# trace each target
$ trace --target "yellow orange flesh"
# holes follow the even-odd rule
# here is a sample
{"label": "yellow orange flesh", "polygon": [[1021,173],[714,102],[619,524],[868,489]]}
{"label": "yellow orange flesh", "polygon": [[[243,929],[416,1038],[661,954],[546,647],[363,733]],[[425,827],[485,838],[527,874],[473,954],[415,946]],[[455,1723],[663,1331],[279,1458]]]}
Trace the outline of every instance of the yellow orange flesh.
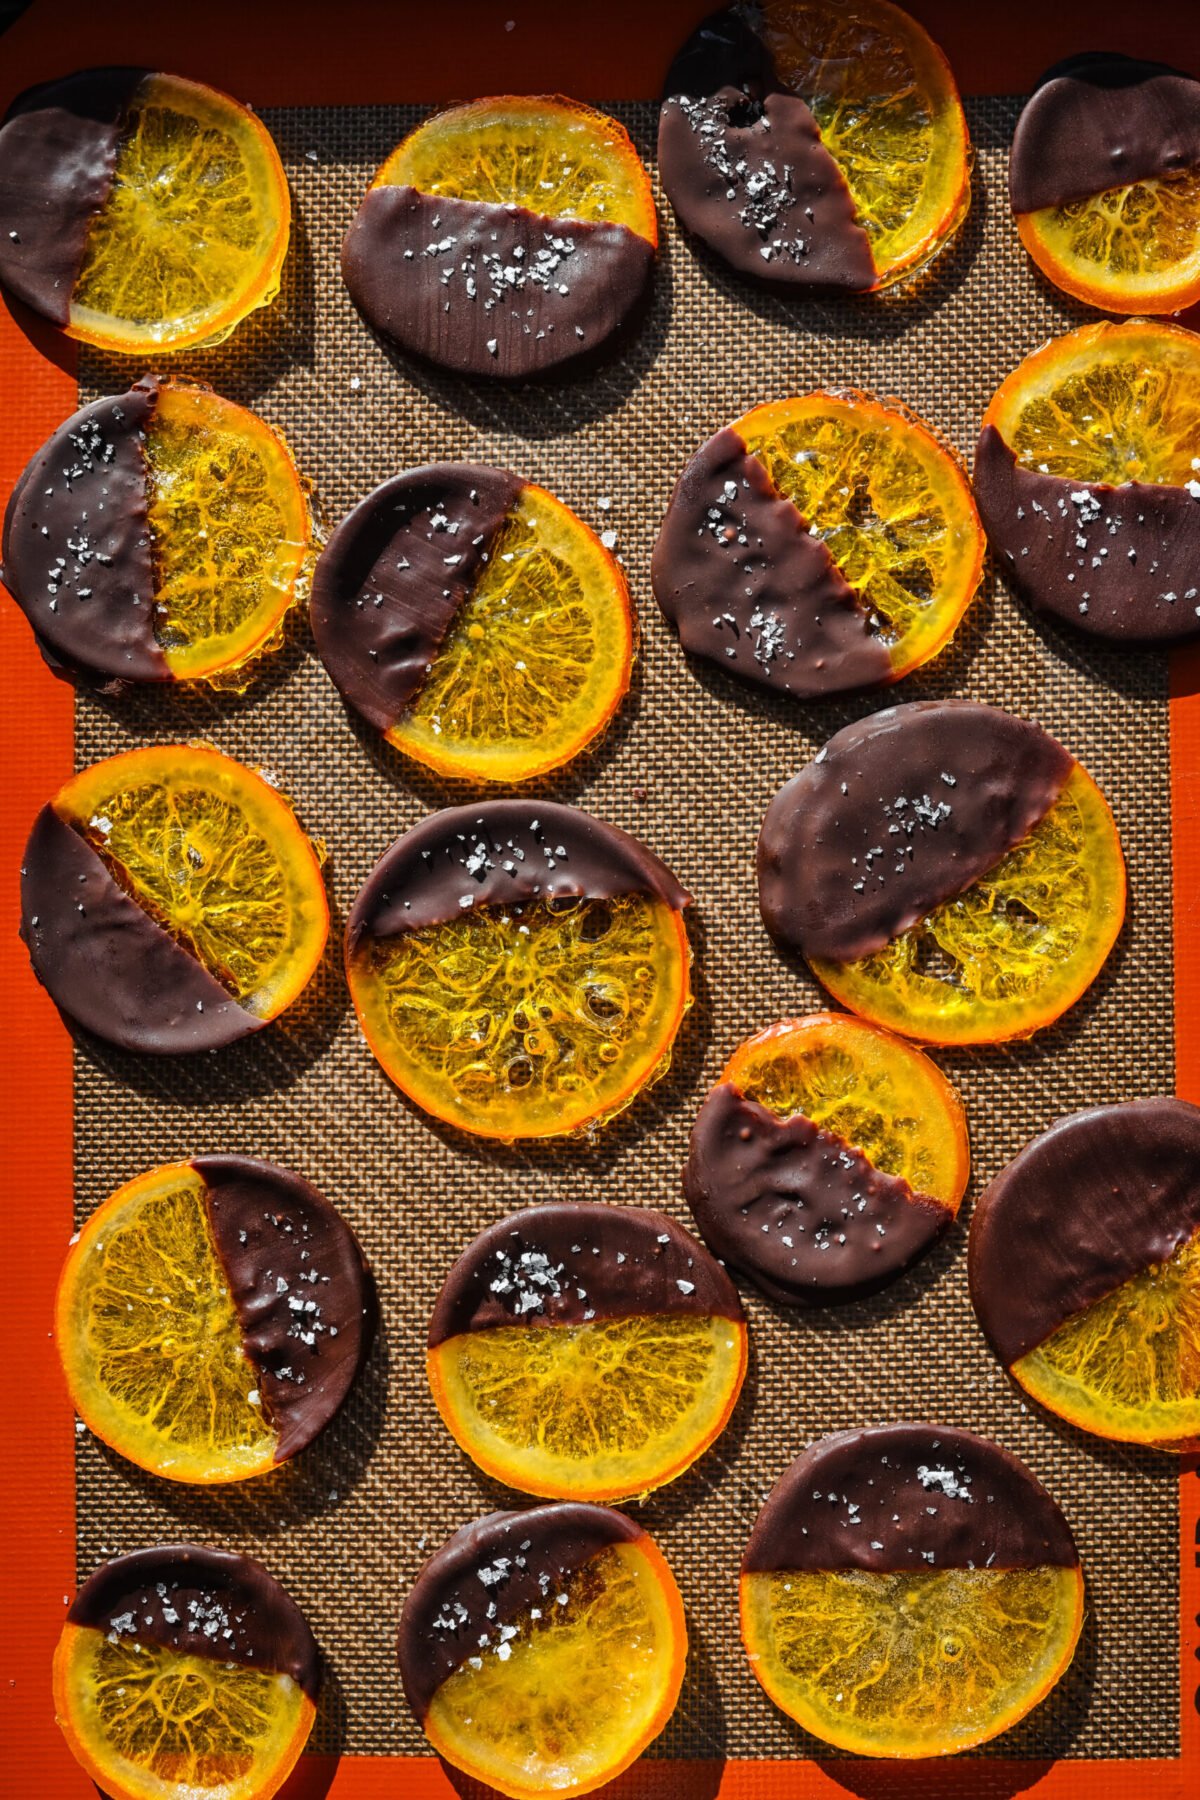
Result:
{"label": "yellow orange flesh", "polygon": [[881,403],[865,395],[812,394],[756,407],[732,427],[764,465],[776,490],[799,510],[857,596],[887,650],[893,681],[933,656],[953,634],[978,587],[986,541],[965,472],[922,423],[897,405]]}
{"label": "yellow orange flesh", "polygon": [[608,116],[579,102],[551,96],[500,96],[481,99],[434,114],[404,140],[380,170],[373,185],[411,186],[425,193],[499,205],[515,204],[548,217],[623,225],[655,245],[659,236],[649,179],[624,128]]}
{"label": "yellow orange flesh", "polygon": [[775,1704],[814,1735],[851,1753],[872,1757],[926,1757],[952,1753],[989,1740],[1018,1721],[1047,1694],[1072,1660],[1082,1623],[1083,1583],[1079,1569],[1047,1566],[1024,1570],[955,1568],[887,1573],[861,1571],[756,1573],[741,1577],[742,1634],[754,1672]]}
{"label": "yellow orange flesh", "polygon": [[1200,1440],[1200,1238],[1189,1239],[1167,1262],[1145,1269],[1099,1301],[1066,1320],[1047,1339],[1012,1365],[1012,1374],[1037,1401],[1082,1428],[1105,1437],[1168,1448],[1190,1449]]}
{"label": "yellow orange flesh", "polygon": [[844,964],[810,957],[813,972],[836,999],[866,1019],[914,1038],[937,1044],[991,1043],[1029,1035],[1054,1021],[1082,995],[1100,971],[1119,933],[1125,910],[1125,874],[1119,839],[1106,801],[1085,770],[1076,764],[1056,802],[1031,832],[986,874],[874,954]]}
{"label": "yellow orange flesh", "polygon": [[983,423],[995,427],[1022,467],[1076,481],[1117,485],[1131,481],[1181,486],[1200,474],[1200,337],[1181,328],[1149,320],[1089,325],[1051,341],[1026,359],[995,393]]}
{"label": "yellow orange flesh", "polygon": [[1200,168],[1104,190],[1099,194],[1016,216],[1021,239],[1034,262],[1059,288],[1086,303],[1120,313],[1161,314],[1178,312],[1200,300]]}
{"label": "yellow orange flesh", "polygon": [[74,1755],[109,1800],[270,1800],[290,1773],[309,1735],[316,1712],[312,1702],[290,1676],[139,1642],[134,1638],[67,1623],[55,1652],[53,1684],[57,1721]]}
{"label": "yellow orange flesh", "polygon": [[60,1279],[56,1305],[56,1338],[73,1404],[88,1428],[128,1459],[158,1475],[185,1482],[235,1481],[273,1467],[277,1439],[259,1397],[257,1372],[244,1353],[242,1330],[209,1226],[203,1181],[188,1163],[155,1168],[114,1193],[87,1222],[72,1247]]}
{"label": "yellow orange flesh", "polygon": [[346,965],[350,988],[364,1034],[389,1076],[429,1113],[469,1131],[506,1140],[562,1135],[617,1113],[668,1066],[673,1042],[689,998],[687,934],[680,914],[658,897],[633,892],[608,901],[563,900],[471,909],[452,921],[378,942],[366,941]]}
{"label": "yellow orange flesh", "polygon": [[746,1362],[746,1326],[724,1317],[666,1313],[569,1325],[499,1327],[455,1336],[428,1353],[428,1374],[439,1411],[458,1444],[485,1472],[522,1491],[551,1498],[604,1502],[646,1493],[681,1474],[708,1448],[726,1424],[743,1382]]}
{"label": "yellow orange flesh", "polygon": [[465,1663],[437,1689],[423,1725],[434,1748],[455,1766],[514,1800],[533,1800],[552,1793],[584,1794],[604,1784],[630,1765],[661,1730],[675,1708],[688,1647],[682,1605],[672,1574],[651,1540],[645,1538],[601,1551],[550,1595],[537,1620],[526,1614],[509,1643],[506,1659],[484,1649],[477,1668]]}
{"label": "yellow orange flesh", "polygon": [[804,100],[816,118],[823,142],[837,163],[854,202],[858,222],[867,234],[880,288],[923,267],[948,242],[964,220],[970,204],[970,147],[964,115],[949,63],[918,23],[886,0],[764,0],[763,33],[783,85]]}
{"label": "yellow orange flesh", "polygon": [[151,75],[139,85],[124,121],[111,192],[89,229],[84,258],[71,295],[68,334],[101,348],[137,355],[150,348],[167,352],[222,341],[249,312],[275,298],[290,235],[290,198],[281,162],[266,127],[248,110],[217,90],[175,76]]}
{"label": "yellow orange flesh", "polygon": [[306,495],[284,441],[259,417],[204,388],[169,382],[161,387],[145,443],[156,595],[156,635],[176,680],[193,680],[232,675],[256,655],[281,641],[284,617],[294,601],[311,552],[312,524]]}
{"label": "yellow orange flesh", "polygon": [[965,1112],[957,1093],[927,1056],[893,1036],[845,1015],[825,1013],[775,1024],[738,1047],[721,1078],[783,1119],[801,1114],[862,1152],[876,1169],[906,1181],[913,1190],[957,1212],[965,1188],[970,1166]]}
{"label": "yellow orange flesh", "polygon": [[386,736],[394,745],[441,773],[506,783],[522,782],[568,762],[604,728],[628,689],[633,647],[632,614],[624,576],[594,534],[548,491],[526,483],[503,524],[492,549],[412,705]]}
{"label": "yellow orange flesh", "polygon": [[165,745],[135,750],[94,765],[63,786],[53,804],[59,816],[78,825],[124,889],[251,1012],[265,1019],[274,1018],[297,997],[319,964],[328,928],[328,908],[317,856],[286,801],[257,773],[211,749],[194,745]]}

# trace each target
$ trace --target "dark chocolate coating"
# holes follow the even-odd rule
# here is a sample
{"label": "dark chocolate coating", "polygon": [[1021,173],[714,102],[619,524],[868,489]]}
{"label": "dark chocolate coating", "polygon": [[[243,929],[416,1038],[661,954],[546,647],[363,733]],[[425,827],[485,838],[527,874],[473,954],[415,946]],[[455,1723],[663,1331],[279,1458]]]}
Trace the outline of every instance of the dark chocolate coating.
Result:
{"label": "dark chocolate coating", "polygon": [[256,1561],[244,1556],[187,1543],[146,1549],[116,1558],[97,1569],[81,1586],[68,1612],[68,1622],[123,1639],[289,1676],[315,1704],[321,1686],[322,1658],[305,1616],[278,1582]]}
{"label": "dark chocolate coating", "polygon": [[395,724],[419,690],[523,485],[506,471],[469,463],[441,463],[412,470],[385,481],[342,521],[323,550],[315,570],[310,607],[312,628],[320,656],[347,703],[383,732]]}
{"label": "dark chocolate coating", "polygon": [[240,1156],[203,1156],[191,1160],[205,1185],[207,1211],[217,1251],[243,1331],[243,1348],[258,1374],[263,1406],[277,1434],[275,1460],[280,1463],[307,1446],[330,1421],[343,1402],[369,1350],[373,1321],[372,1293],[364,1257],[353,1232],[328,1201],[304,1180],[267,1162]]}
{"label": "dark chocolate coating", "polygon": [[411,186],[380,186],[367,192],[342,246],[342,272],[349,294],[369,325],[401,347],[462,374],[520,380],[534,377],[596,349],[626,320],[644,290],[654,259],[654,245],[623,225],[551,218],[523,208],[429,195]]}
{"label": "dark chocolate coating", "polygon": [[463,1333],[520,1325],[533,1327],[574,1326],[590,1321],[683,1313],[743,1320],[743,1312],[735,1287],[720,1265],[677,1223],[660,1212],[634,1207],[581,1202],[546,1204],[529,1208],[497,1221],[474,1239],[453,1266],[436,1301],[428,1332],[429,1349]]}
{"label": "dark chocolate coating", "polygon": [[994,708],[964,699],[895,706],[844,728],[776,796],[767,811],[757,848],[761,915],[773,937],[809,956],[849,962],[878,950],[995,866],[1050,811],[1074,765],[1073,757],[1040,727]]}
{"label": "dark chocolate coating", "polygon": [[417,1720],[422,1724],[438,1688],[470,1658],[494,1654],[503,1642],[502,1629],[527,1615],[532,1609],[554,1607],[562,1585],[595,1556],[615,1545],[638,1542],[646,1533],[623,1514],[601,1506],[578,1503],[543,1504],[527,1510],[494,1512],[458,1530],[425,1564],[405,1602],[399,1627],[398,1660],[406,1696]]}
{"label": "dark chocolate coating", "polygon": [[980,514],[1003,571],[1034,606],[1088,633],[1108,639],[1162,643],[1182,640],[1200,632],[1200,489],[1133,482],[1119,486],[1078,482],[1022,467],[995,427],[986,425],[975,452],[974,486]]}
{"label": "dark chocolate coating", "polygon": [[108,67],[83,71],[27,90],[14,101],[0,127],[0,281],[15,296],[58,327],[67,325],[72,292],[83,261],[89,227],[111,190],[124,112],[149,71],[138,68]]}
{"label": "dark chocolate coating", "polygon": [[261,1028],[265,1022],[242,1008],[199,962],[127,895],[87,841],[46,804],[37,816],[24,852],[21,883],[22,933],[36,974],[58,1006],[81,1025],[110,1042],[135,1051],[172,1054],[218,1048]]}
{"label": "dark chocolate coating", "polygon": [[803,698],[842,692],[888,681],[892,671],[887,651],[823,544],[811,534],[799,510],[775,490],[766,469],[732,428],[724,428],[706,442],[687,465],[676,486],[653,553],[650,573],[655,597],[686,650],[759,685]]}
{"label": "dark chocolate coating", "polygon": [[1200,166],[1200,82],[1163,65],[1108,53],[1077,57],[1047,73],[1024,108],[1015,131],[1009,165],[1009,195],[1014,212],[1022,214],[1093,196],[1109,189],[1176,174]]}
{"label": "dark chocolate coating", "polygon": [[52,656],[67,669],[79,665],[102,677],[138,681],[170,681],[170,671],[154,630],[156,590],[151,540],[147,520],[149,491],[144,442],[157,403],[158,381],[147,376],[125,394],[92,403],[69,418],[30,461],[13,490],[4,519],[1,578]]}
{"label": "dark chocolate coating", "polygon": [[782,1304],[814,1304],[858,1298],[881,1289],[921,1256],[948,1228],[953,1214],[930,1197],[916,1194],[905,1180],[879,1171],[863,1153],[801,1114],[784,1120],[725,1081],[707,1095],[693,1127],[684,1179],[685,1196],[709,1248],[751,1279],[770,1298]]}
{"label": "dark chocolate coating", "polygon": [[913,1569],[1078,1567],[1079,1558],[1069,1528],[1057,1504],[1020,1461],[996,1445],[967,1431],[918,1423],[897,1423],[838,1433],[819,1440],[792,1463],[776,1485],[759,1515],[743,1558],[742,1572],[863,1570],[882,1574]]}
{"label": "dark chocolate coating", "polygon": [[1094,1108],[1069,1116],[1032,1142],[989,1184],[976,1207],[969,1238],[968,1273],[976,1315],[997,1356],[1007,1367],[1035,1348],[1070,1317],[1101,1300],[1130,1278],[1166,1261],[1200,1230],[1200,1109],[1179,1099],[1160,1098]]}
{"label": "dark chocolate coating", "polygon": [[678,910],[690,903],[690,897],[662,862],[630,835],[575,808],[552,802],[504,798],[432,813],[394,843],[377,864],[356,899],[347,924],[347,951],[352,957],[364,939],[384,939],[446,922],[471,909],[564,897],[608,899],[632,892],[656,896]]}

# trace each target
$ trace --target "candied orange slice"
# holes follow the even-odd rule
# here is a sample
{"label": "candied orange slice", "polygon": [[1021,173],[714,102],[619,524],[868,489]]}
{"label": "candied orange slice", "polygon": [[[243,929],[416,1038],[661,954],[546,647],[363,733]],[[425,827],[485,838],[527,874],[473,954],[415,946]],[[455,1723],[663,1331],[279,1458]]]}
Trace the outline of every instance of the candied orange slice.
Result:
{"label": "candied orange slice", "polygon": [[373,186],[411,186],[424,193],[496,205],[515,205],[548,217],[623,225],[656,246],[658,229],[649,178],[626,131],[615,120],[587,105],[557,96],[499,96],[480,99],[436,113],[405,138],[377,173]]}
{"label": "candied orange slice", "polygon": [[960,228],[970,206],[970,148],[965,118],[949,63],[919,24],[887,0],[765,0],[761,30],[782,84],[806,102],[817,121],[823,143],[836,161],[854,201],[857,221],[868,238],[880,288],[923,268]]}
{"label": "candied orange slice", "polygon": [[125,891],[251,1013],[271,1020],[294,1001],[319,965],[328,929],[328,908],[318,857],[286,800],[259,774],[208,746],[175,744],[140,748],[100,762],[70,780],[52,802],[59,817],[79,829]]}
{"label": "candied orange slice", "polygon": [[682,1600],[669,1567],[652,1540],[645,1536],[601,1550],[568,1578],[536,1619],[529,1612],[519,1620],[505,1659],[492,1654],[456,1669],[437,1689],[423,1723],[434,1749],[459,1769],[515,1800],[535,1800],[553,1793],[585,1794],[605,1784],[631,1765],[665,1725],[677,1702],[688,1652]]}
{"label": "candied orange slice", "polygon": [[251,111],[217,90],[176,76],[155,73],[141,82],[125,115],[112,187],[88,234],[83,261],[72,292],[67,334],[103,349],[138,355],[148,348],[167,351],[220,343],[250,311],[275,299],[290,234],[290,198],[280,158],[268,131]]}
{"label": "candied orange slice", "polygon": [[1179,312],[1200,300],[1200,170],[1192,170],[1107,189],[1096,195],[1016,215],[1021,240],[1033,261],[1057,287],[1085,303],[1117,313],[1164,314]]}
{"label": "candied orange slice", "polygon": [[893,681],[933,656],[953,634],[977,589],[986,545],[969,482],[958,461],[913,414],[898,404],[855,393],[840,395],[818,393],[757,406],[733,424],[748,451],[763,463],[777,492],[797,508],[865,609],[888,651]]}
{"label": "candied orange slice", "polygon": [[1025,1037],[1053,1022],[1079,998],[1097,976],[1115,942],[1124,918],[1126,882],[1119,837],[1107,802],[1087,772],[1077,763],[1047,815],[987,873],[870,956],[842,963],[811,956],[810,967],[833,996],[860,1016],[910,1037],[937,1044],[981,1044]]}
{"label": "candied orange slice", "polygon": [[536,485],[524,484],[414,701],[386,736],[395,746],[441,774],[505,783],[522,782],[567,763],[604,729],[627,691],[633,652],[633,621],[627,585],[619,566],[592,531],[556,497]]}

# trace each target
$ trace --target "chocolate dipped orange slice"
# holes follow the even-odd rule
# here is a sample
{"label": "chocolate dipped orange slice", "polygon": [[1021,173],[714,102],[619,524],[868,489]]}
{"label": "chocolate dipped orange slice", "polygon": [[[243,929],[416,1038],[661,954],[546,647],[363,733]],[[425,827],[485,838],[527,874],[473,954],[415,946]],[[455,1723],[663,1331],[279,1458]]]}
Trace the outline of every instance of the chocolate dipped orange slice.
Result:
{"label": "chocolate dipped orange slice", "polygon": [[408,1703],[434,1749],[454,1767],[513,1800],[534,1800],[566,1792],[582,1794],[603,1786],[633,1762],[665,1726],[678,1700],[688,1650],[683,1606],[671,1570],[651,1538],[632,1520],[607,1508],[575,1503],[491,1514],[458,1531],[424,1566],[404,1605],[397,1648]]}
{"label": "chocolate dipped orange slice", "polygon": [[705,1100],[693,1126],[683,1188],[709,1248],[783,1305],[850,1300],[879,1290],[917,1260],[941,1237],[957,1213],[970,1169],[965,1113],[954,1089],[927,1056],[895,1037],[843,1014],[823,1013],[773,1025],[742,1044]]}
{"label": "chocolate dipped orange slice", "polygon": [[1200,1147],[1200,1110],[1181,1100],[1162,1098],[1094,1108],[1065,1118],[1026,1147],[987,1187],[973,1218],[969,1246],[970,1293],[981,1325],[1000,1361],[1030,1395],[1067,1420],[1097,1435],[1172,1450],[1194,1449],[1200,1439],[1200,1185],[1196,1177]]}
{"label": "chocolate dipped orange slice", "polygon": [[805,698],[892,683],[937,653],[953,634],[978,586],[985,546],[969,483],[957,461],[907,408],[863,394],[816,393],[758,406],[702,445],[678,481],[654,551],[651,572],[654,594],[687,651],[760,686]]}
{"label": "chocolate dipped orange slice", "polygon": [[81,1587],[70,1608],[54,1657],[53,1688],[57,1721],[72,1752],[102,1793],[114,1800],[269,1800],[287,1779],[312,1729],[322,1676],[321,1655],[302,1612],[260,1564],[243,1556],[183,1543],[138,1551],[102,1565]]}
{"label": "chocolate dipped orange slice", "polygon": [[343,243],[342,270],[349,293],[369,325],[400,346],[460,373],[516,380],[538,376],[596,349],[624,323],[643,294],[653,264],[658,233],[649,179],[625,130],[605,113],[561,96],[499,96],[480,99],[434,114],[402,141],[376,176]]}
{"label": "chocolate dipped orange slice", "polygon": [[0,279],[8,290],[70,336],[104,349],[132,355],[220,343],[249,312],[275,298],[290,237],[290,199],[282,164],[268,131],[250,110],[216,89],[173,75],[116,67],[87,70],[25,91],[13,104],[0,128]]}
{"label": "chocolate dipped orange slice", "polygon": [[459,1445],[488,1474],[522,1491],[559,1499],[605,1501],[643,1494],[682,1474],[714,1441],[729,1419],[746,1371],[746,1328],[735,1288],[719,1264],[675,1222],[661,1213],[633,1207],[575,1203],[536,1206],[499,1220],[478,1236],[453,1266],[435,1306],[428,1334],[427,1371],[440,1414]]}
{"label": "chocolate dipped orange slice", "polygon": [[867,1020],[932,1044],[977,1044],[1027,1036],[1056,1020],[1096,979],[1125,917],[1125,874],[1119,839],[1107,802],[1085,770],[1041,727],[976,702],[953,700],[893,707],[843,729],[770,803],[757,847],[760,907],[771,936],[801,953],[832,996]]}
{"label": "chocolate dipped orange slice", "polygon": [[56,1338],[73,1404],[86,1425],[119,1453],[158,1476],[194,1483],[233,1481],[267,1472],[304,1448],[325,1428],[343,1402],[369,1348],[372,1311],[367,1271],[356,1238],[334,1208],[305,1181],[267,1162],[239,1156],[205,1156],[153,1169],[119,1189],[92,1215],[74,1241],[60,1278],[56,1306]]}
{"label": "chocolate dipped orange slice", "polygon": [[22,863],[22,932],[35,972],[63,1012],[100,1037],[131,1050],[168,1054],[217,1048],[260,1029],[295,1000],[318,967],[328,933],[328,908],[318,857],[286,800],[261,775],[206,745],[180,744],[140,748],[103,761],[73,777],[35,818]]}
{"label": "chocolate dipped orange slice", "polygon": [[347,702],[406,754],[443,774],[504,783],[521,782],[568,762],[602,731],[627,691],[633,652],[633,619],[625,576],[594,533],[552,493],[502,470],[466,463],[444,463],[407,472],[376,488],[338,527],[321,555],[314,578],[311,617],[319,653]]}
{"label": "chocolate dipped orange slice", "polygon": [[914,1758],[947,1755],[983,1743],[1011,1727],[1044,1698],[1070,1664],[1082,1625],[1084,1586],[1077,1552],[1065,1519],[1052,1498],[1014,1456],[969,1432],[922,1424],[894,1424],[835,1434],[812,1445],[786,1471],[763,1506],[742,1562],[741,1631],[754,1673],[774,1703],[816,1737],[858,1756]]}
{"label": "chocolate dipped orange slice", "polygon": [[433,813],[391,846],[362,889],[347,920],[346,975],[362,1029],[379,1062],[404,1093],[434,1116],[473,1133],[508,1140],[561,1135],[613,1116],[664,1070],[690,997],[688,941],[682,914],[689,897],[666,867],[633,837],[578,810],[555,803],[500,800]]}

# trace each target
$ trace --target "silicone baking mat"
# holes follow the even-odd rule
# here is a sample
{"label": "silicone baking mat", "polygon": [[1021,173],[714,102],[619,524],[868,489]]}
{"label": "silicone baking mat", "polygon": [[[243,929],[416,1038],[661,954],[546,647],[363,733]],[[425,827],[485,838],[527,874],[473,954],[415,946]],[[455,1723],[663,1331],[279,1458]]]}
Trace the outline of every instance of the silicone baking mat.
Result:
{"label": "silicone baking mat", "polygon": [[[1074,1107],[1177,1088],[1174,1000],[1185,974],[1173,952],[1172,723],[1165,656],[1112,653],[1032,620],[991,572],[951,651],[886,696],[807,706],[763,696],[684,659],[648,593],[649,550],[677,472],[701,440],[756,401],[818,386],[863,388],[909,401],[965,456],[991,391],[1030,348],[1086,315],[1030,272],[1006,214],[1004,158],[1020,101],[996,96],[967,99],[977,165],[972,211],[959,243],[918,291],[888,301],[787,305],[752,291],[681,237],[659,196],[664,239],[651,311],[623,351],[586,378],[514,392],[442,376],[388,352],[359,321],[338,278],[339,241],[373,170],[425,108],[392,104],[265,107],[295,198],[294,240],[281,299],[218,350],[174,359],[172,366],[259,410],[285,432],[329,525],[382,478],[417,462],[460,456],[499,463],[552,488],[597,528],[613,528],[641,617],[642,643],[633,693],[599,749],[537,788],[632,830],[668,861],[692,891],[697,996],[669,1075],[613,1126],[587,1142],[505,1150],[437,1128],[398,1098],[362,1044],[333,955],[304,1002],[265,1034],[217,1055],[175,1062],[132,1057],[81,1037],[74,1046],[74,1205],[79,1219],[131,1174],[169,1158],[219,1149],[266,1155],[312,1178],[354,1224],[377,1274],[384,1325],[363,1382],[319,1445],[268,1479],[225,1491],[191,1491],[139,1474],[80,1430],[74,1443],[72,1581],[109,1554],[181,1536],[253,1552],[284,1582],[309,1615],[331,1665],[313,1750],[341,1754],[337,1792],[354,1767],[426,1772],[423,1742],[405,1707],[391,1651],[399,1604],[424,1555],[466,1519],[514,1498],[473,1470],[442,1429],[423,1379],[424,1324],[448,1262],[477,1230],[513,1207],[544,1199],[603,1199],[665,1206],[687,1222],[678,1180],[694,1109],[737,1041],[771,1020],[821,1004],[802,964],[773,950],[758,918],[752,860],[759,821],[773,791],[842,724],[890,701],[967,694],[1040,721],[1079,757],[1111,799],[1130,866],[1131,916],[1107,970],[1083,1003],[1030,1046],[940,1057],[968,1103],[977,1189],[1028,1139]],[[751,1679],[736,1630],[736,1563],[762,1498],[792,1456],[823,1432],[900,1416],[969,1426],[1016,1450],[1059,1498],[1077,1535],[1089,1583],[1088,1625],[1073,1669],[1042,1707],[936,1790],[1006,1792],[1092,1761],[1134,1770],[1113,1793],[1184,1770],[1181,1759],[1180,1476],[1168,1459],[1088,1439],[1026,1407],[987,1354],[966,1298],[963,1217],[959,1227],[911,1274],[875,1301],[799,1317],[748,1295],[754,1360],[731,1427],[696,1470],[635,1510],[671,1559],[688,1607],[692,1649],[682,1702],[667,1729],[622,1792],[692,1795],[698,1770],[760,1770],[761,1793],[802,1793],[815,1756],[835,1783],[859,1771],[782,1718]],[[276,774],[308,830],[326,841],[335,935],[360,882],[388,843],[429,808],[472,795],[421,773],[350,718],[298,625],[282,654],[244,697],[145,695],[75,703],[75,766],[147,741],[197,736]],[[129,366],[85,352],[64,404],[128,386]],[[599,97],[627,125],[652,171],[656,108]],[[20,824],[58,781],[48,774]],[[1174,852],[1181,847],[1177,754]]]}

